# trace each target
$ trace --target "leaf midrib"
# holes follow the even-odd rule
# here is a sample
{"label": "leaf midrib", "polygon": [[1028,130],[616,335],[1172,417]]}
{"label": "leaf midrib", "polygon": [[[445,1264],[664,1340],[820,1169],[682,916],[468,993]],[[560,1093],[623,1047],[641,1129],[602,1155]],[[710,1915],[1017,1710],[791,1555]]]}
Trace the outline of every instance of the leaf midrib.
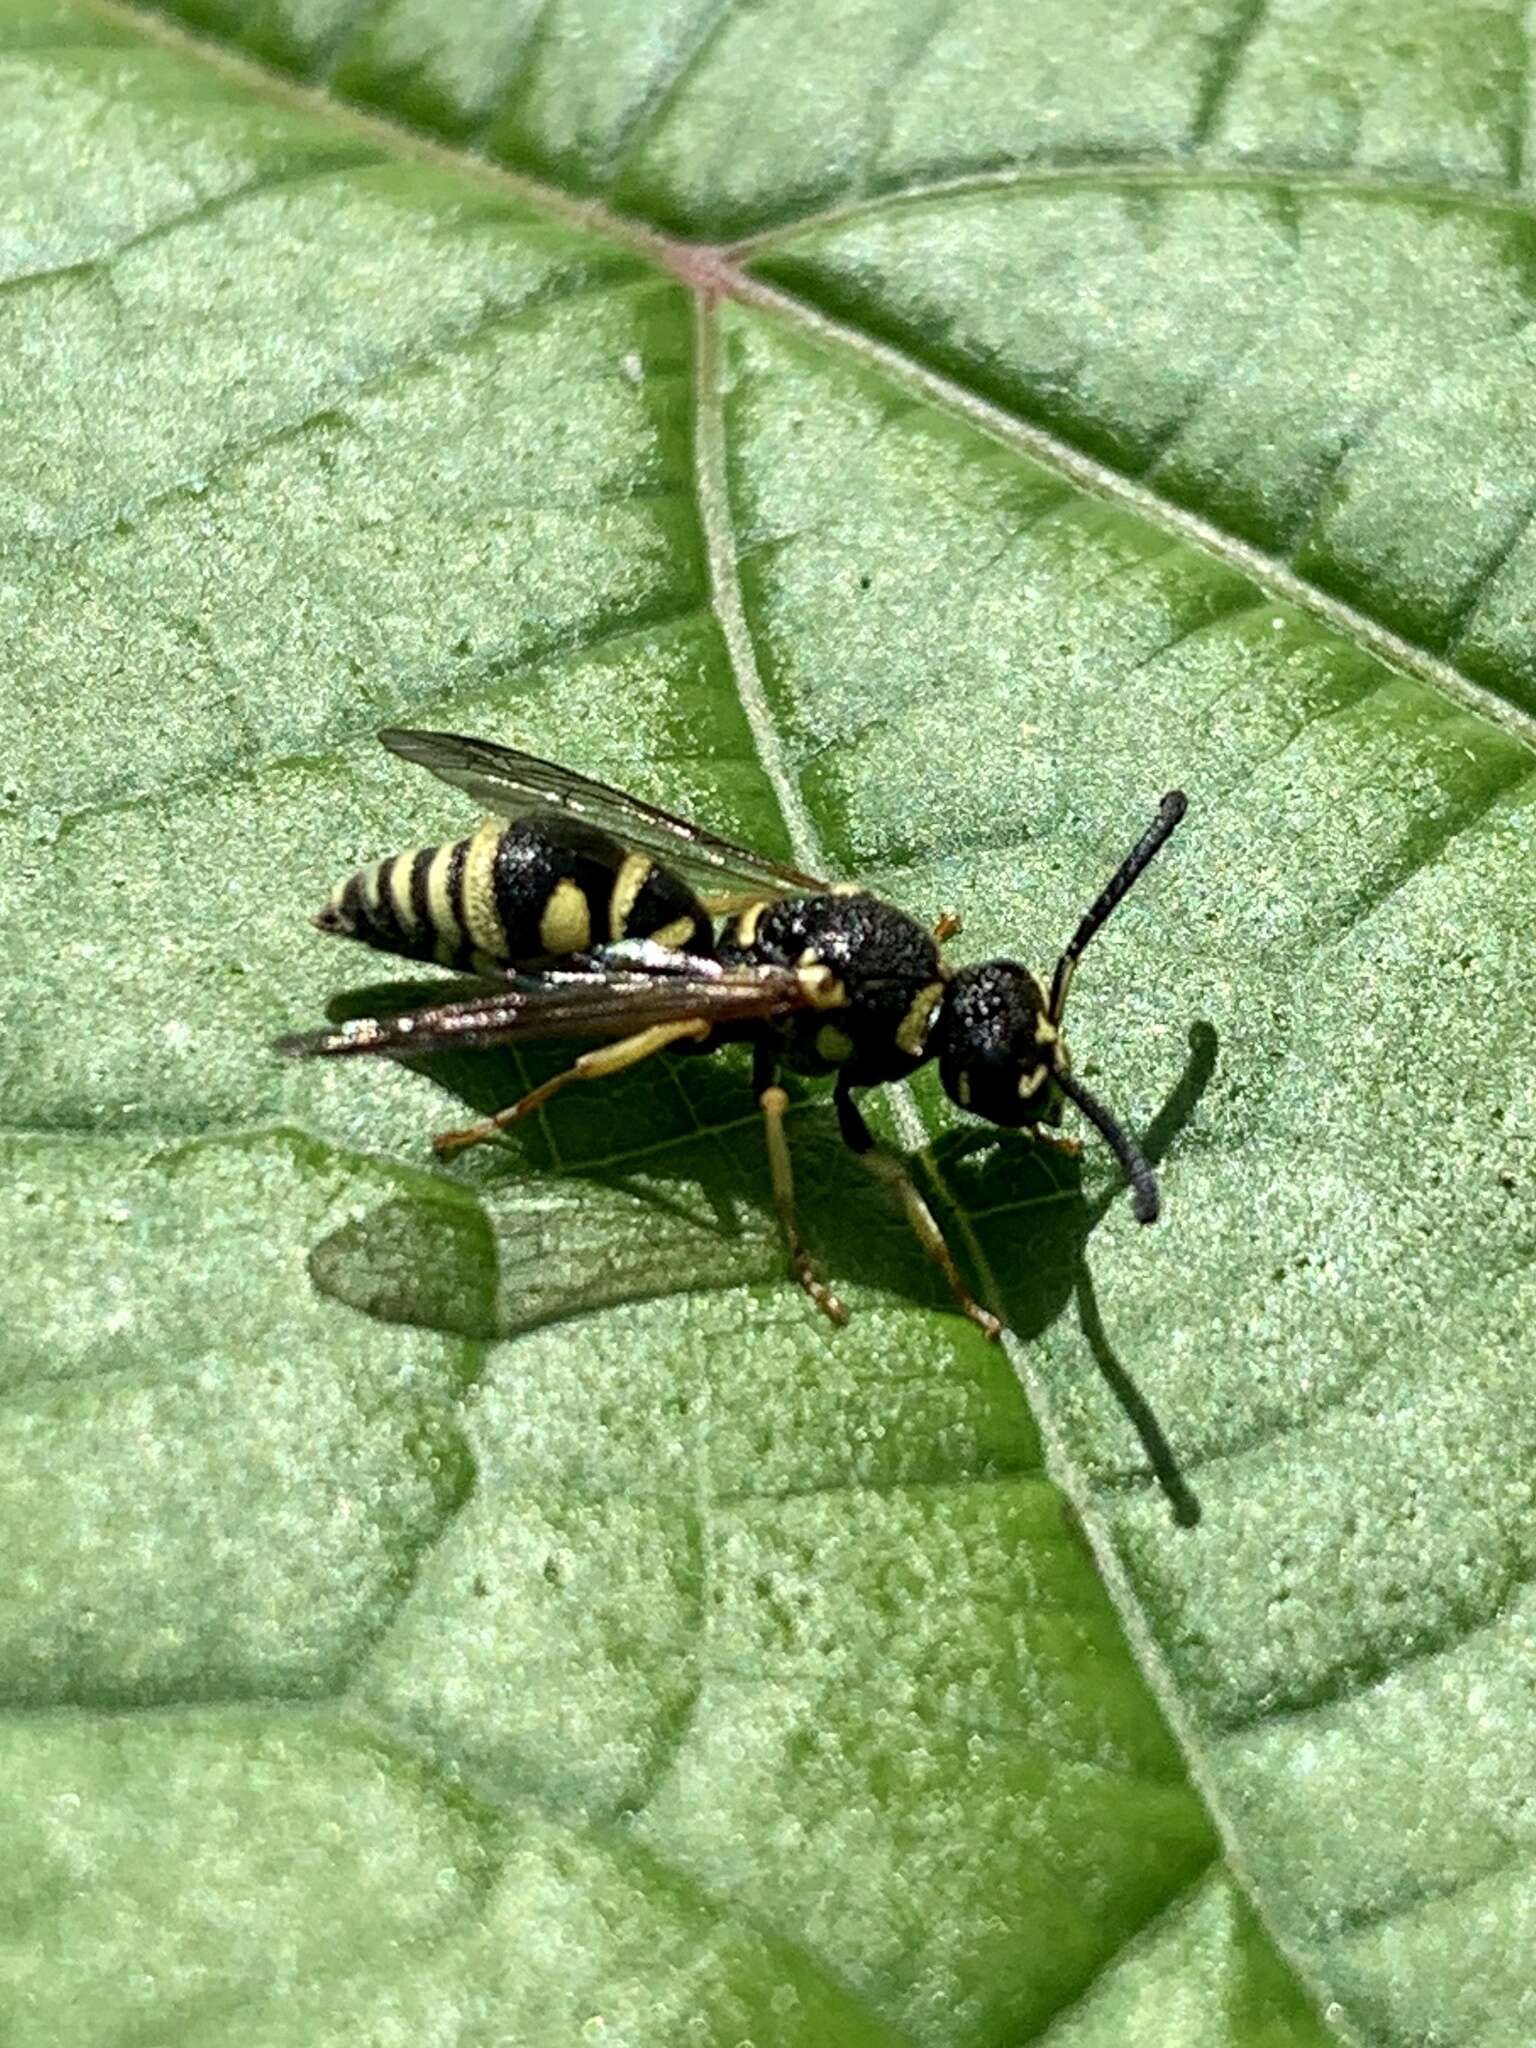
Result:
{"label": "leaf midrib", "polygon": [[724,243],[693,242],[460,147],[451,147],[385,115],[365,111],[119,0],[78,0],[78,4],[119,28],[194,58],[267,97],[341,123],[371,142],[468,176],[537,214],[635,253],[704,301],[730,300],[774,320],[830,354],[852,359],[1095,497],[1112,502],[1255,584],[1273,598],[1306,613],[1375,658],[1448,697],[1536,753],[1536,718],[1441,655],[1311,581],[1282,557],[1254,546],[1217,521],[1187,509],[1061,434],[1029,422],[950,375],[750,271],[750,258],[829,226],[846,224],[876,213],[979,190],[1126,183],[1212,184],[1237,189],[1303,186],[1373,198],[1453,205],[1536,218],[1536,205],[1496,189],[1252,163],[1236,166],[1143,158],[1087,164],[1035,164],[913,184],[805,215]]}
{"label": "leaf midrib", "polygon": [[[1241,1884],[1258,1924],[1295,1983],[1321,1998],[1298,1953],[1286,1942],[1260,1890],[1247,1877],[1236,1820],[1219,1796],[1205,1741],[1180,1692],[1170,1663],[1146,1623],[1088,1476],[1071,1457],[1057,1402],[1026,1345],[1007,1323],[1001,1288],[973,1223],[934,1155],[933,1134],[908,1082],[896,1082],[881,1090],[903,1148],[940,1202],[981,1298],[1002,1323],[999,1341],[1040,1433],[1044,1478],[1073,1508],[1125,1634],[1126,1644],[1159,1705],[1217,1837],[1223,1862]],[[694,364],[695,477],[714,609],[727,647],[733,678],[766,775],[777,796],[797,861],[811,873],[826,872],[827,862],[815,825],[801,802],[764,697],[739,580],[739,561],[724,464],[723,396],[719,376],[719,314],[714,291],[699,290]],[[1161,1920],[1179,1901],[1176,1893],[1146,1924]]]}

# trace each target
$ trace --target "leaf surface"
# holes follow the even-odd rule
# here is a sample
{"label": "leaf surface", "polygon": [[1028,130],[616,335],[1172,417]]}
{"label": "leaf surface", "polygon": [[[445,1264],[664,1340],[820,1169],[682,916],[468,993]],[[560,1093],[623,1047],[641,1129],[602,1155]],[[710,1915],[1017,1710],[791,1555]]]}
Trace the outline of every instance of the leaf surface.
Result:
{"label": "leaf surface", "polygon": [[[184,21],[267,66],[250,73],[131,14],[11,0],[0,20],[0,91],[20,144],[0,167],[0,493],[12,743],[0,795],[7,1118],[4,1459],[5,2018],[17,2042],[482,2040],[1244,2044],[1523,2042],[1533,2033],[1531,1298],[1536,969],[1532,959],[1530,254],[1523,43],[1513,8],[1214,4],[850,7],[188,4]],[[727,1060],[641,1071],[448,1172],[428,1168],[423,1137],[555,1063],[485,1058],[374,1073],[279,1064],[262,1048],[369,973],[304,922],[349,865],[463,829],[459,801],[375,747],[377,724],[438,723],[524,744],[965,926],[964,951],[1047,962],[1167,785],[1191,791],[1191,820],[1092,956],[1074,995],[1078,1065],[1165,1157],[1165,1223],[1138,1232],[1101,1155],[1073,1167],[966,1133],[925,1076],[886,1113],[1016,1336],[1004,1357],[956,1318],[810,1092],[791,1116],[808,1237],[856,1313],[835,1336],[782,1279],[746,1077]],[[1123,1403],[1129,1387],[1158,1414],[1205,1517],[1178,1527]]]}

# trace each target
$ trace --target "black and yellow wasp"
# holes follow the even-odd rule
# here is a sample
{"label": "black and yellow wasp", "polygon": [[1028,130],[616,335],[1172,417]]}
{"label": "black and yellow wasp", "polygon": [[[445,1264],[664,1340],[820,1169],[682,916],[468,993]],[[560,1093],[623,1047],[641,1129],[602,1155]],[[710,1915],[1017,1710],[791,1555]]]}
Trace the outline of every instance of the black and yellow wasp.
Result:
{"label": "black and yellow wasp", "polygon": [[1165,794],[1155,819],[1088,912],[1057,964],[1049,993],[1034,974],[1006,958],[953,970],[940,951],[959,923],[947,913],[931,929],[854,885],[830,884],[565,768],[482,740],[425,731],[383,730],[383,746],[465,791],[496,814],[469,837],[386,860],[340,883],[314,921],[322,931],[494,981],[488,993],[278,1041],[292,1055],[409,1055],[565,1037],[608,1040],[495,1116],[435,1138],[440,1155],[481,1142],[542,1106],[567,1083],[616,1073],[668,1047],[697,1052],[740,1041],[752,1047],[752,1085],[765,1122],[774,1196],[795,1278],[831,1319],[846,1321],[843,1305],[815,1273],[797,1232],[780,1069],[836,1078],[834,1101],[847,1146],[894,1190],[924,1248],[943,1270],[962,1310],[992,1336],[1001,1326],[970,1294],[924,1199],[900,1163],[877,1148],[852,1091],[904,1078],[934,1058],[951,1099],[978,1116],[1042,1139],[1069,1099],[1100,1131],[1129,1177],[1137,1219],[1151,1223],[1159,1210],[1158,1185],[1133,1141],[1072,1074],[1061,1028],[1068,989],[1080,954],[1185,814],[1183,793]]}

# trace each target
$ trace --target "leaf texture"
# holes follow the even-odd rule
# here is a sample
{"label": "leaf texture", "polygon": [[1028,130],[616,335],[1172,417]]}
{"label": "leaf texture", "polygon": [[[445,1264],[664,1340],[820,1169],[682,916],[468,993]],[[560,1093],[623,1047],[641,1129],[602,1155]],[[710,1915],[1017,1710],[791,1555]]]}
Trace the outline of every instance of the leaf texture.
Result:
{"label": "leaf texture", "polygon": [[[1526,2042],[1532,2035],[1532,1424],[1533,840],[1526,54],[1518,8],[1217,2],[892,6],[188,4],[182,19],[259,70],[127,12],[14,0],[5,8],[0,497],[11,743],[2,783],[7,1209],[1,1677],[10,1760],[0,2008],[16,2041],[244,2040],[1254,2044]],[[1048,960],[1165,786],[1189,788],[1191,821],[1095,952],[1074,995],[1078,1064],[1165,1156],[1166,1221],[1138,1232],[1102,1158],[1072,1167],[966,1131],[924,1079],[888,1110],[1014,1337],[1004,1358],[955,1318],[809,1092],[791,1116],[809,1236],[857,1313],[835,1337],[782,1280],[749,1092],[729,1062],[679,1062],[561,1104],[497,1154],[429,1171],[423,1135],[548,1069],[508,1057],[339,1073],[264,1057],[359,972],[304,919],[347,866],[461,829],[456,798],[379,752],[378,724],[477,730],[613,779],[779,854],[965,917],[964,953]],[[1204,1519],[1178,1527],[1123,1406],[1128,1383],[1158,1414]]]}

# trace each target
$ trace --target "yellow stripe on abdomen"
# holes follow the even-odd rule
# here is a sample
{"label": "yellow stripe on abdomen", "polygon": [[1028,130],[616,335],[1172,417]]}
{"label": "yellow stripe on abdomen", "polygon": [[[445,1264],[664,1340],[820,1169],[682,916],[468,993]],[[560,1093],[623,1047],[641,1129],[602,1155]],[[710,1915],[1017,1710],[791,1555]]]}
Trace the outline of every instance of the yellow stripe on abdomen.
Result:
{"label": "yellow stripe on abdomen", "polygon": [[492,818],[481,825],[470,842],[465,861],[462,888],[463,919],[466,932],[473,947],[483,954],[498,959],[507,957],[505,935],[497,910],[494,874],[496,857],[504,826]]}
{"label": "yellow stripe on abdomen", "polygon": [[412,897],[412,873],[415,855],[400,855],[390,863],[389,888],[389,900],[397,922],[402,932],[415,937],[418,929]]}
{"label": "yellow stripe on abdomen", "polygon": [[449,885],[456,842],[448,842],[436,848],[427,878],[427,896],[428,914],[437,942],[438,957],[442,964],[451,965],[457,958],[465,937],[455,910]]}

